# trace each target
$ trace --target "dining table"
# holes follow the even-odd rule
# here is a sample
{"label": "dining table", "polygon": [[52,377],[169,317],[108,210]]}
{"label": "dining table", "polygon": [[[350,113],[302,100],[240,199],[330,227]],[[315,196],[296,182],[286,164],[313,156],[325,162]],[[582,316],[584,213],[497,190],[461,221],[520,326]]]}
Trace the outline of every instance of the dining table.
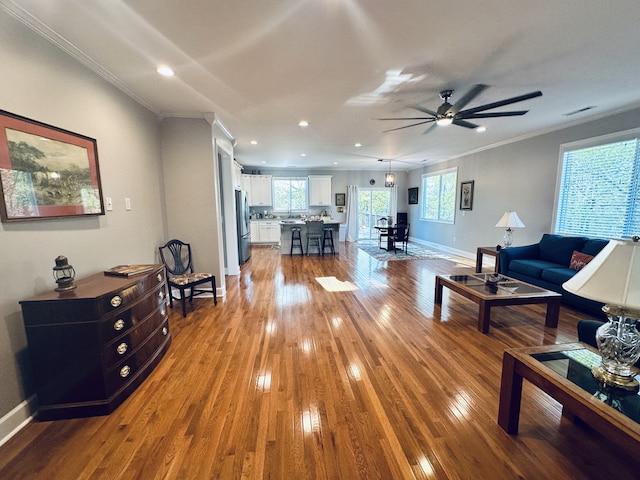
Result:
{"label": "dining table", "polygon": [[396,227],[391,225],[374,225],[374,229],[378,230],[379,234],[385,232],[387,237],[386,248],[381,245],[380,248],[387,251],[396,251],[394,235]]}

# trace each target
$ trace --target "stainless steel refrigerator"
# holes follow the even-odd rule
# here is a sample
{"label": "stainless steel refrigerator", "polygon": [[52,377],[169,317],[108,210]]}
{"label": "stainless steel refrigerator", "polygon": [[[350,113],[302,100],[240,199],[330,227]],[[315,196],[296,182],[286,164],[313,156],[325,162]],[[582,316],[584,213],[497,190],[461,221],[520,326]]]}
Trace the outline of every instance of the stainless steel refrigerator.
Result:
{"label": "stainless steel refrigerator", "polygon": [[238,251],[239,263],[243,264],[249,260],[250,256],[250,238],[251,234],[250,229],[250,215],[247,197],[247,192],[243,191],[235,191],[236,203],[236,217],[238,244]]}

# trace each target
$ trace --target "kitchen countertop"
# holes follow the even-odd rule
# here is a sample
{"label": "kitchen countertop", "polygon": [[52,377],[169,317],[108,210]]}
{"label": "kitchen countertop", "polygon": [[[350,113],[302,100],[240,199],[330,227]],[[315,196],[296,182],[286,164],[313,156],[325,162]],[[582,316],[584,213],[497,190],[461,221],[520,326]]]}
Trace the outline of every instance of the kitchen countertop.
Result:
{"label": "kitchen countertop", "polygon": [[[280,220],[280,224],[283,225],[306,225],[306,221],[299,219],[286,219],[284,220]],[[336,220],[321,220],[326,224],[339,224],[340,222]]]}

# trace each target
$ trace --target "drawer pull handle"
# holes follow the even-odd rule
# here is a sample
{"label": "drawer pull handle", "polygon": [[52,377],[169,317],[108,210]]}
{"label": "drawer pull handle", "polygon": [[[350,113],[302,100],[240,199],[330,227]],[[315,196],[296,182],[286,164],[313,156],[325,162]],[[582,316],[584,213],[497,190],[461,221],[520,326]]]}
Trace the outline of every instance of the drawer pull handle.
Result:
{"label": "drawer pull handle", "polygon": [[158,294],[159,299],[164,299],[165,295],[164,291],[160,291]]}
{"label": "drawer pull handle", "polygon": [[125,325],[125,324],[124,320],[120,319],[119,319],[114,323],[113,327],[115,331],[119,331],[123,329]]}
{"label": "drawer pull handle", "polygon": [[165,337],[168,333],[168,329],[165,325],[165,327],[163,327],[162,332],[162,333]]}
{"label": "drawer pull handle", "polygon": [[157,276],[157,281],[160,282],[163,280],[162,274],[159,273]]}
{"label": "drawer pull handle", "polygon": [[122,378],[126,378],[130,373],[131,372],[131,368],[127,365],[126,365],[122,367],[120,371],[120,375]]}
{"label": "drawer pull handle", "polygon": [[116,307],[120,306],[122,303],[122,298],[119,296],[117,295],[113,297],[110,302],[111,306],[115,308]]}
{"label": "drawer pull handle", "polygon": [[123,355],[128,349],[128,345],[124,342],[119,345],[118,344],[117,350],[116,348],[118,354]]}

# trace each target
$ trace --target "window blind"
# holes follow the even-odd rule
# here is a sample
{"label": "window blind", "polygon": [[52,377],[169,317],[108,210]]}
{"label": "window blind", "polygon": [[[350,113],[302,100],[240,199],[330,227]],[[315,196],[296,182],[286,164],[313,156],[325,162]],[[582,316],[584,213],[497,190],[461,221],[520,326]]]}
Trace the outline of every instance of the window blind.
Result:
{"label": "window blind", "polygon": [[639,152],[640,142],[638,137],[615,142],[564,151],[563,155],[556,213],[556,232],[561,234],[608,238],[626,238],[640,234],[640,159]]}

